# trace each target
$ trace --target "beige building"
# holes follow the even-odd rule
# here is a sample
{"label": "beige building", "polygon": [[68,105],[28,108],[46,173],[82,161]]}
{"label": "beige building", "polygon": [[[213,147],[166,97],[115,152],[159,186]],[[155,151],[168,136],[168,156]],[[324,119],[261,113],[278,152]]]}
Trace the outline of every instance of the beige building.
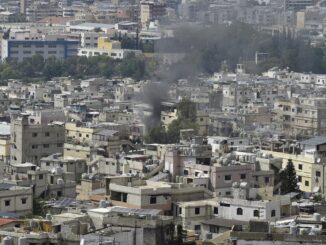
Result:
{"label": "beige building", "polygon": [[149,23],[160,19],[161,17],[165,15],[166,11],[166,6],[163,2],[147,1],[142,1],[140,5],[140,17],[141,27],[145,30]]}
{"label": "beige building", "polygon": [[278,128],[291,135],[313,136],[314,135],[326,135],[326,98],[311,97],[307,98],[293,98],[289,100],[280,99],[274,102],[274,110],[273,121],[278,127]]}
{"label": "beige building", "polygon": [[11,127],[11,163],[22,163],[26,162],[37,163],[43,157],[56,153],[63,153],[63,146],[65,139],[65,131],[63,123],[35,124],[29,121],[29,115],[22,115],[12,120]]}
{"label": "beige building", "polygon": [[1,212],[11,212],[15,213],[19,215],[24,215],[32,213],[33,205],[33,191],[31,187],[24,187],[16,186],[15,184],[5,183],[0,183],[0,208]]}
{"label": "beige building", "polygon": [[326,161],[326,137],[320,137],[315,137],[298,143],[298,148],[291,151],[293,152],[276,150],[268,151],[262,151],[266,154],[274,157],[282,159],[282,168],[285,168],[289,160],[292,160],[296,171],[297,179],[300,190],[304,192],[309,194],[314,193],[322,193],[324,196],[326,193],[326,184],[324,180],[326,179],[325,163]]}
{"label": "beige building", "polygon": [[106,178],[106,198],[111,201],[113,205],[131,208],[154,209],[162,210],[166,214],[171,214],[172,206],[172,202],[180,201],[201,200],[211,196],[213,194],[206,190],[203,186],[199,186],[176,183],[177,184],[170,183],[151,181],[146,181],[129,177],[110,177]]}
{"label": "beige building", "polygon": [[10,157],[10,136],[0,136],[0,160],[6,163],[9,161]]}
{"label": "beige building", "polygon": [[94,133],[100,129],[93,127],[89,126],[88,128],[87,126],[82,124],[83,123],[72,123],[68,122],[70,123],[66,123],[65,127],[66,133],[66,137],[68,141],[72,141],[88,143],[90,142]]}

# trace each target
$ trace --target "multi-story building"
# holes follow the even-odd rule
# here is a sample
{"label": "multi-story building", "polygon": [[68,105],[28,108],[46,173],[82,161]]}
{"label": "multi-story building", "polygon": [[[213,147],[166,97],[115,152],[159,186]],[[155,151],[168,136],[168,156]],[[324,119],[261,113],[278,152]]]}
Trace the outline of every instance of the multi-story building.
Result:
{"label": "multi-story building", "polygon": [[26,215],[32,213],[33,205],[33,191],[31,187],[21,187],[11,183],[2,182],[1,184],[0,182],[0,208],[1,212],[10,212],[15,213],[19,215]]}
{"label": "multi-story building", "polygon": [[23,163],[27,162],[36,163],[43,157],[48,156],[55,153],[63,153],[63,145],[65,141],[65,129],[63,124],[59,123],[37,124],[30,122],[29,116],[25,114],[22,114],[16,118],[12,120],[11,127],[11,163]]}
{"label": "multi-story building", "polygon": [[16,59],[20,62],[26,58],[30,58],[34,55],[40,55],[46,59],[52,57],[59,59],[65,59],[69,57],[77,56],[79,42],[77,41],[64,40],[60,39],[54,40],[8,40],[2,39],[2,60],[11,59]]}
{"label": "multi-story building", "polygon": [[326,152],[325,147],[326,141],[326,137],[316,137],[294,144],[288,149],[286,151],[274,149],[271,151],[263,151],[267,154],[270,154],[274,157],[282,159],[282,168],[285,168],[289,160],[293,162],[295,169],[298,183],[300,190],[308,195],[319,193],[325,195],[326,191],[326,185],[324,179],[326,178],[325,171],[325,164],[324,166]]}
{"label": "multi-story building", "polygon": [[275,102],[274,107],[274,113],[273,120],[279,128],[285,132],[294,135],[301,136],[326,135],[326,125],[325,121],[326,117],[326,98],[310,97],[304,97],[302,98],[293,98],[290,100],[280,99]]}
{"label": "multi-story building", "polygon": [[140,21],[142,28],[146,29],[146,28],[150,22],[157,20],[158,20],[163,16],[166,14],[166,6],[165,4],[161,2],[149,1],[142,1],[140,5]]}
{"label": "multi-story building", "polygon": [[46,169],[44,170],[34,164],[28,163],[18,163],[16,164],[12,164],[8,167],[7,172],[12,182],[14,182],[19,186],[32,187],[33,193],[33,197],[48,197],[52,198],[69,197],[74,197],[76,192],[76,188],[75,175],[73,172],[64,172],[64,169],[59,166],[51,169],[51,170]]}
{"label": "multi-story building", "polygon": [[178,202],[174,208],[174,213],[175,219],[183,225],[186,229],[193,230],[200,233],[201,227],[201,222],[203,222],[213,218],[224,220],[225,222],[230,221],[236,222],[238,221],[247,222],[250,220],[271,220],[275,221],[280,219],[283,216],[288,216],[290,213],[290,200],[289,196],[281,196],[275,197],[271,200],[257,200],[253,199],[249,200],[249,188],[248,190],[244,181],[239,187],[239,184],[235,182],[233,189],[233,198],[217,198],[186,202]]}
{"label": "multi-story building", "polygon": [[85,159],[69,157],[70,158],[63,158],[61,154],[54,154],[47,157],[42,158],[40,161],[40,166],[42,170],[45,170],[52,171],[53,169],[60,168],[62,169],[64,173],[69,173],[74,176],[74,180],[79,181],[80,181],[81,177],[82,174],[87,172],[87,168],[86,161]]}
{"label": "multi-story building", "polygon": [[44,1],[40,2],[35,2],[32,4],[27,8],[26,9],[26,16],[27,20],[32,22],[36,22],[46,17],[53,16],[63,16],[63,12],[62,8],[59,7],[57,3],[50,1],[46,2]]}

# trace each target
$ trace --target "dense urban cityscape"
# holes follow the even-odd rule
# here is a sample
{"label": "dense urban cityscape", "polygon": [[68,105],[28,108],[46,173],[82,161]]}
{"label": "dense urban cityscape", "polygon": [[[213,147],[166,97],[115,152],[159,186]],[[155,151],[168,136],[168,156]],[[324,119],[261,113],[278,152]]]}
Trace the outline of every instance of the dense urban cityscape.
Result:
{"label": "dense urban cityscape", "polygon": [[324,245],[326,241],[326,1],[307,0],[39,0],[0,0],[0,245],[295,245]]}

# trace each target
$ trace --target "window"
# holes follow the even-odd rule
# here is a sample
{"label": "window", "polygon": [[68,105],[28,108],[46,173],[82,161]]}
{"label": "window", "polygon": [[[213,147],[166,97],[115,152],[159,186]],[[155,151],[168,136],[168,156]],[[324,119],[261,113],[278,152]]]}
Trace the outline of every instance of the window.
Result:
{"label": "window", "polygon": [[62,192],[61,191],[57,191],[57,196],[60,197],[62,196]]}
{"label": "window", "polygon": [[271,217],[275,217],[276,216],[276,212],[277,211],[273,210],[271,212]]}
{"label": "window", "polygon": [[32,145],[32,149],[37,149],[38,147],[38,145]]}
{"label": "window", "polygon": [[179,208],[179,214],[182,214],[182,208]]}
{"label": "window", "polygon": [[201,230],[201,226],[199,225],[195,225],[194,227],[195,231],[200,231]]}
{"label": "window", "polygon": [[240,179],[246,179],[246,174],[240,174]]}
{"label": "window", "polygon": [[226,191],[225,194],[226,196],[230,196],[231,194],[231,192],[230,191]]}
{"label": "window", "polygon": [[298,182],[302,182],[302,176],[298,176]]}
{"label": "window", "polygon": [[5,200],[5,206],[10,206],[10,200]]}
{"label": "window", "polygon": [[22,198],[21,201],[22,204],[26,204],[27,202],[27,198]]}
{"label": "window", "polygon": [[321,175],[320,171],[316,171],[316,177],[320,177]]}
{"label": "window", "polygon": [[40,174],[39,176],[39,180],[43,180],[43,174]]}
{"label": "window", "polygon": [[228,203],[220,202],[220,206],[229,207],[230,207],[230,204]]}
{"label": "window", "polygon": [[231,181],[232,177],[231,179],[231,175],[225,175],[224,178],[225,181]]}
{"label": "window", "polygon": [[302,164],[299,164],[298,167],[299,170],[302,170],[303,168]]}
{"label": "window", "polygon": [[213,213],[216,214],[218,214],[218,207],[214,207]]}
{"label": "window", "polygon": [[43,144],[44,149],[45,148],[49,148],[49,144]]}
{"label": "window", "polygon": [[46,166],[50,166],[50,162],[46,162]]}
{"label": "window", "polygon": [[184,170],[184,175],[188,175],[189,173],[189,171],[185,169]]}
{"label": "window", "polygon": [[237,208],[237,215],[243,215],[243,209],[241,208]]}
{"label": "window", "polygon": [[37,137],[37,133],[32,133],[32,137]]}
{"label": "window", "polygon": [[254,218],[255,217],[259,217],[259,210],[254,210],[253,213]]}
{"label": "window", "polygon": [[150,204],[156,204],[157,202],[157,198],[155,196],[151,196],[150,199]]}
{"label": "window", "polygon": [[45,132],[45,136],[48,137],[50,136],[50,132]]}
{"label": "window", "polygon": [[219,233],[219,227],[217,226],[210,225],[209,227],[209,231],[212,233]]}
{"label": "window", "polygon": [[265,182],[266,184],[270,182],[270,181],[269,177],[265,177]]}
{"label": "window", "polygon": [[309,181],[305,181],[305,186],[309,186]]}
{"label": "window", "polygon": [[195,209],[195,214],[198,215],[200,214],[200,209],[201,208],[197,207]]}

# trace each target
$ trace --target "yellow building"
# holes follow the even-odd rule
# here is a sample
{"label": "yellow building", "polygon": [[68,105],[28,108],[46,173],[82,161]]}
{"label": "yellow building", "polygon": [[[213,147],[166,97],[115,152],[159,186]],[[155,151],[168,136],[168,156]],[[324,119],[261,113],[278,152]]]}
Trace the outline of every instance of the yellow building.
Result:
{"label": "yellow building", "polygon": [[70,157],[75,158],[79,158],[84,159],[89,163],[91,160],[91,156],[95,149],[90,146],[84,145],[80,145],[65,143],[64,146],[64,158],[68,158]]}
{"label": "yellow building", "polygon": [[326,195],[325,176],[326,175],[325,166],[322,159],[320,163],[317,157],[316,158],[305,156],[301,154],[296,155],[287,153],[271,151],[262,151],[267,154],[272,154],[274,158],[282,158],[282,167],[284,170],[290,158],[294,165],[296,172],[298,182],[301,191],[309,193],[313,193],[320,192]]}
{"label": "yellow building", "polygon": [[10,159],[10,139],[11,138],[3,136],[5,137],[0,137],[0,160],[6,162]]}
{"label": "yellow building", "polygon": [[77,142],[81,143],[83,142],[88,143],[92,141],[93,134],[97,132],[100,129],[93,127],[88,127],[84,125],[77,125],[79,124],[74,122],[72,123],[66,123],[65,127],[66,133],[66,138],[68,142]]}
{"label": "yellow building", "polygon": [[97,48],[101,49],[110,50],[117,49],[121,49],[121,43],[118,41],[110,40],[110,38],[108,37],[99,37],[98,39],[98,43]]}

